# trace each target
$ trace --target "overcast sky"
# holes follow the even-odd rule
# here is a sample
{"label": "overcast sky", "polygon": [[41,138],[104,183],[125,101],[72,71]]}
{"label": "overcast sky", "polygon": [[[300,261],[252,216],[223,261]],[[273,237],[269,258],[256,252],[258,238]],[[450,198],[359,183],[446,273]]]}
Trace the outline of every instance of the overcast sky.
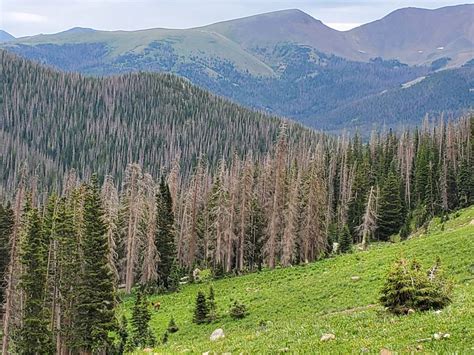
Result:
{"label": "overcast sky", "polygon": [[416,1],[396,0],[295,0],[291,1],[279,0],[0,0],[0,28],[17,37],[42,33],[54,33],[76,26],[107,30],[131,30],[160,27],[171,28],[188,28],[234,18],[283,9],[298,8],[336,29],[346,30],[382,17],[398,8],[411,6],[429,8],[435,8],[463,3],[474,3],[474,1],[424,0]]}

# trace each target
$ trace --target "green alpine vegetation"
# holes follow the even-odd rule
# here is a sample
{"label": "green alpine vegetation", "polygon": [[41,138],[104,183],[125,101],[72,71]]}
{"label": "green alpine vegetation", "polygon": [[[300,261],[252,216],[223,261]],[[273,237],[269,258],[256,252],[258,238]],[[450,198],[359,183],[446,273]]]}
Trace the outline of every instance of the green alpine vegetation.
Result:
{"label": "green alpine vegetation", "polygon": [[[394,352],[406,352],[421,351],[441,353],[471,353],[474,347],[474,336],[472,325],[474,314],[474,273],[472,259],[474,252],[474,206],[454,213],[444,222],[439,217],[432,220],[426,228],[419,231],[407,240],[396,243],[374,243],[368,251],[357,251],[352,254],[337,256],[310,264],[287,269],[265,270],[254,274],[214,281],[210,280],[186,286],[179,293],[166,295],[155,295],[149,299],[161,301],[161,310],[152,313],[151,324],[153,332],[160,335],[166,328],[170,317],[174,317],[180,331],[169,335],[167,343],[154,348],[157,353],[173,353],[187,351],[194,353],[210,352],[255,353],[267,352],[332,353],[366,352],[379,353],[383,348]],[[418,311],[402,316],[392,315],[378,301],[391,266],[402,257],[410,259],[415,257],[424,269],[432,266],[439,256],[445,276],[453,282],[453,291],[451,303],[440,311]],[[218,319],[210,324],[199,325],[192,322],[196,295],[202,291],[207,292],[209,285],[213,285],[218,311]],[[245,318],[234,320],[228,310],[236,299],[247,305],[248,314]],[[118,312],[129,315],[133,307],[134,297],[126,297]],[[224,329],[225,338],[211,342],[209,337],[216,328]],[[335,340],[321,341],[323,334],[335,334]]]}

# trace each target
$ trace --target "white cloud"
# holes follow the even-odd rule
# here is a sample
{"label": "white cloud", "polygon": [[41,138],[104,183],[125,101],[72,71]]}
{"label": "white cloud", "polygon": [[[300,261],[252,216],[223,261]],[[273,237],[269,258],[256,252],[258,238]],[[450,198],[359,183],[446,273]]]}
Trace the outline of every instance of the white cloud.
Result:
{"label": "white cloud", "polygon": [[362,23],[348,22],[338,22],[336,23],[326,23],[326,25],[334,29],[341,31],[346,31],[362,25]]}
{"label": "white cloud", "polygon": [[44,16],[32,13],[24,12],[5,12],[2,17],[6,22],[15,23],[13,22],[24,23],[43,23],[47,22],[47,18]]}

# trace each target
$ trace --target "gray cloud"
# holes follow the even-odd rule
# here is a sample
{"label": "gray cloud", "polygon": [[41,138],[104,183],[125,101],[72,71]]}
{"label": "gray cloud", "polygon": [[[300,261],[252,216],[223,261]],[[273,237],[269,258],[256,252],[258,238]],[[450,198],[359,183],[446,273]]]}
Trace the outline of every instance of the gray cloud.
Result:
{"label": "gray cloud", "polygon": [[460,0],[420,0],[416,1],[396,0],[356,0],[352,1],[334,0],[295,0],[291,1],[279,0],[162,0],[0,0],[0,27],[18,37],[42,33],[53,33],[77,26],[108,30],[131,30],[156,27],[185,28],[199,26],[219,21],[272,11],[291,8],[298,8],[329,25],[341,29],[345,29],[380,18],[398,8],[410,6],[433,8],[458,4]]}

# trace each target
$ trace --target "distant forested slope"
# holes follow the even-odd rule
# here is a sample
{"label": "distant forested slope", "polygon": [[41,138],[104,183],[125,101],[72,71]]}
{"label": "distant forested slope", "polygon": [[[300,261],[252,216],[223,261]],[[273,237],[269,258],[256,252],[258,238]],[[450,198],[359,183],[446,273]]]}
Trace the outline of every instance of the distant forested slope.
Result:
{"label": "distant forested slope", "polygon": [[[104,78],[87,78],[77,74],[62,73],[42,67],[0,50],[0,141],[0,172],[3,185],[11,185],[15,179],[14,173],[25,160],[45,182],[59,181],[65,171],[73,168],[86,175],[93,171],[103,174],[119,175],[129,161],[139,162],[148,168],[151,173],[158,174],[160,169],[167,169],[174,162],[179,163],[182,172],[188,172],[202,154],[208,163],[214,166],[220,159],[236,155],[243,156],[251,152],[256,158],[272,147],[282,121],[244,108],[208,93],[173,75],[149,74],[140,73]],[[295,124],[289,124],[289,136],[293,145],[308,145],[316,133]]]}
{"label": "distant forested slope", "polygon": [[[456,114],[467,111],[474,106],[474,94],[468,90],[474,87],[474,68],[470,66],[446,70],[441,73],[433,72],[447,63],[435,63],[431,66],[409,66],[396,60],[374,59],[368,62],[356,62],[332,55],[327,55],[307,46],[289,43],[278,44],[270,50],[263,50],[255,54],[270,67],[274,75],[258,75],[249,71],[242,71],[237,64],[218,56],[202,60],[196,57],[191,61],[183,61],[179,52],[166,41],[151,42],[142,52],[130,52],[115,57],[105,43],[66,43],[18,44],[12,45],[7,49],[22,56],[62,70],[97,76],[120,74],[139,71],[156,72],[172,72],[188,79],[195,84],[243,105],[273,114],[288,117],[314,128],[335,131],[358,128],[362,131],[384,124],[391,127],[420,124],[426,113],[438,114],[442,112]],[[402,89],[402,85],[422,77],[430,78],[428,87],[423,81],[407,90]]]}

